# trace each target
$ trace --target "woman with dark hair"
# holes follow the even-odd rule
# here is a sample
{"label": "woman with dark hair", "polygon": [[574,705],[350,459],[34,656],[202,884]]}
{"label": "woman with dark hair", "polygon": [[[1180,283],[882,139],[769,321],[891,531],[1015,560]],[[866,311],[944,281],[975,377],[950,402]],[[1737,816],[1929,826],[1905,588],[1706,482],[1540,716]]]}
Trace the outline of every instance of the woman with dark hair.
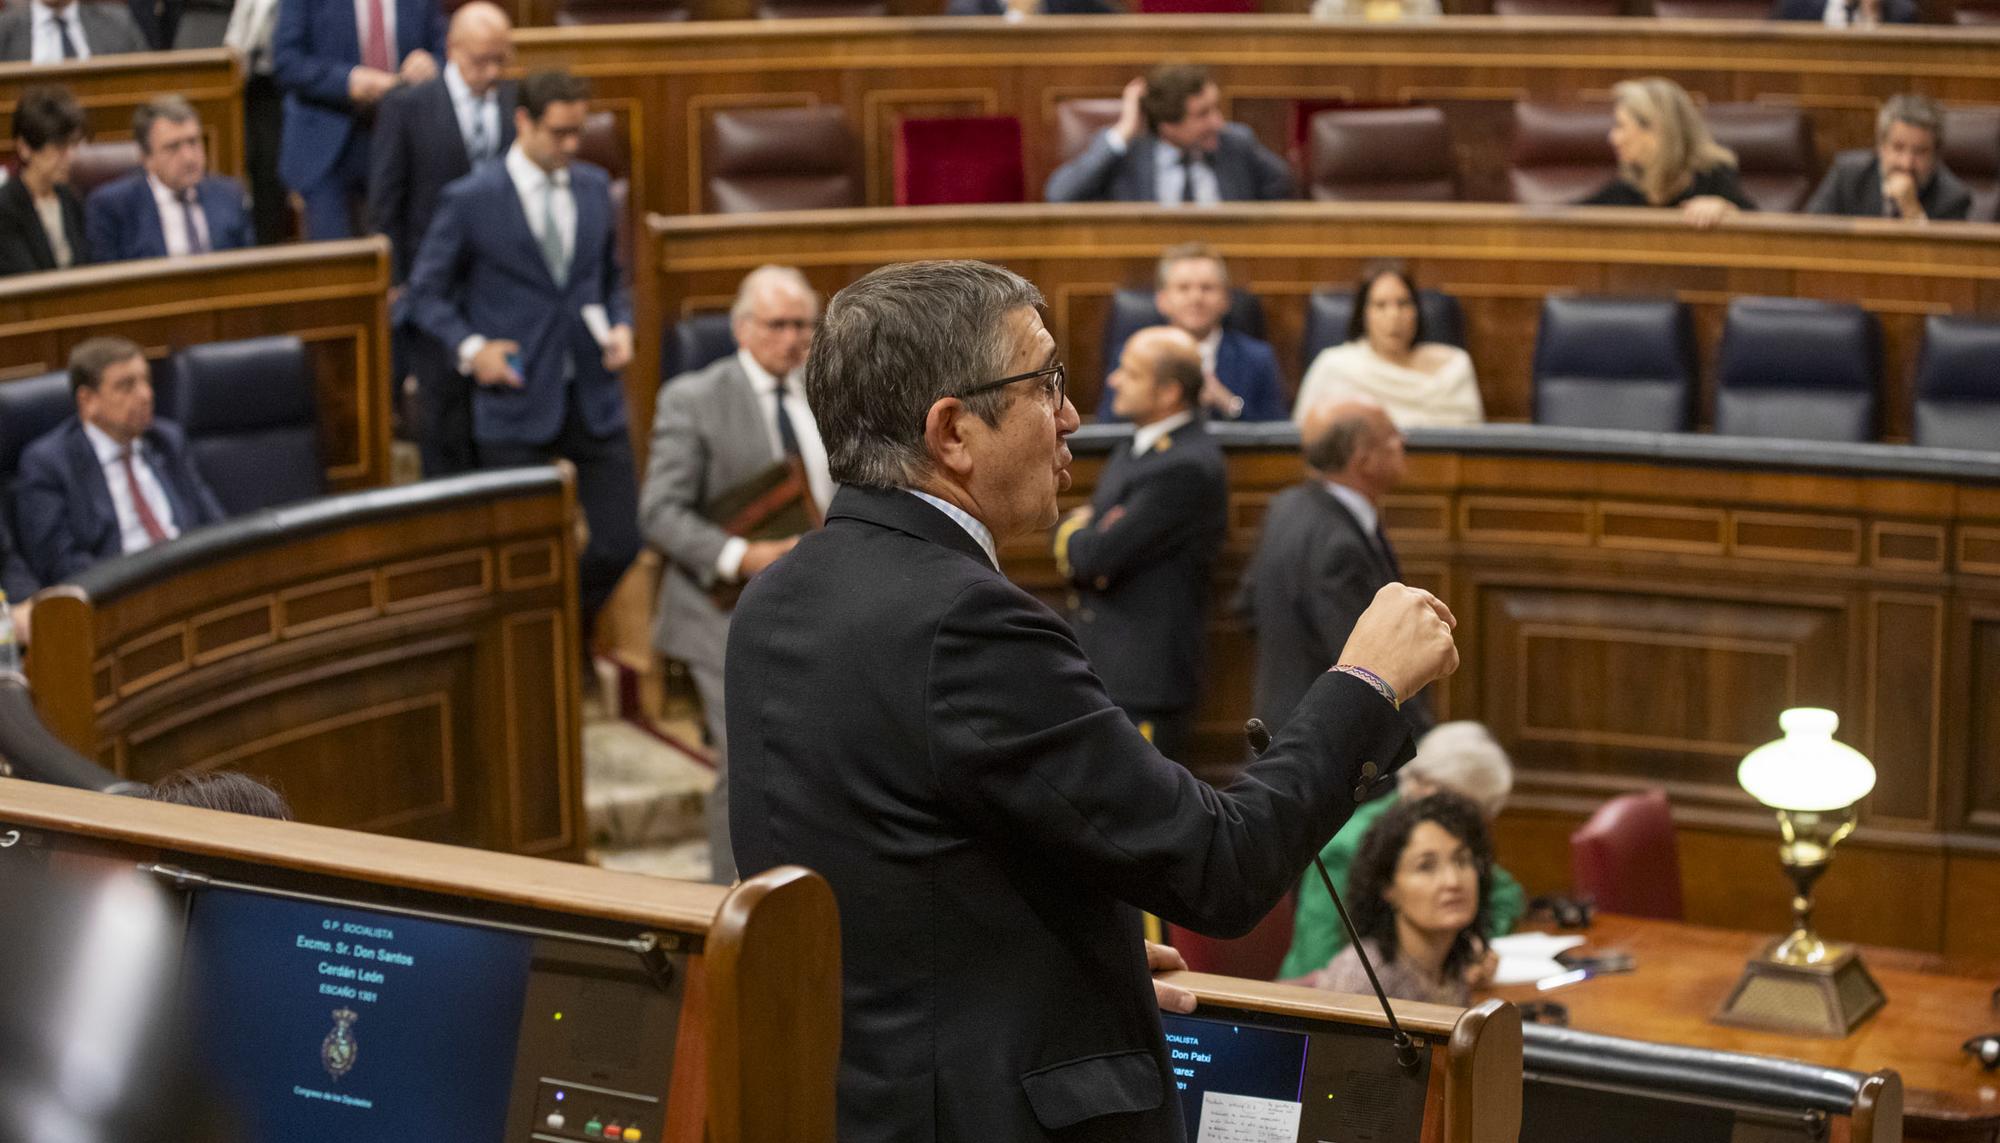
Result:
{"label": "woman with dark hair", "polygon": [[1365,398],[1382,405],[1400,430],[1416,426],[1477,424],[1483,420],[1483,410],[1472,361],[1465,351],[1449,344],[1425,341],[1417,285],[1408,268],[1399,262],[1385,261],[1366,265],[1356,285],[1346,341],[1319,353],[1304,378],[1293,412],[1294,421],[1301,424],[1306,413],[1317,406]]}
{"label": "woman with dark hair", "polygon": [[[1395,998],[1464,1007],[1472,987],[1489,979],[1496,961],[1487,944],[1490,923],[1486,904],[1493,874],[1493,849],[1480,806],[1459,794],[1442,792],[1409,801],[1400,801],[1383,813],[1364,839],[1350,872],[1345,901],[1385,993]],[[1302,982],[1333,992],[1369,993],[1365,969],[1352,945]]]}
{"label": "woman with dark hair", "polygon": [[1757,209],[1740,186],[1735,153],[1716,143],[1689,94],[1678,83],[1660,76],[1618,82],[1613,88],[1613,125],[1608,136],[1618,162],[1619,174],[1578,205],[1680,207],[1687,220],[1698,228],[1708,228],[1739,210]]}
{"label": "woman with dark hair", "polygon": [[67,184],[74,151],[83,136],[85,121],[81,106],[67,89],[57,86],[37,86],[23,90],[12,119],[12,135],[19,158],[17,176],[0,187],[0,275],[61,269],[90,262],[85,240],[82,202]]}

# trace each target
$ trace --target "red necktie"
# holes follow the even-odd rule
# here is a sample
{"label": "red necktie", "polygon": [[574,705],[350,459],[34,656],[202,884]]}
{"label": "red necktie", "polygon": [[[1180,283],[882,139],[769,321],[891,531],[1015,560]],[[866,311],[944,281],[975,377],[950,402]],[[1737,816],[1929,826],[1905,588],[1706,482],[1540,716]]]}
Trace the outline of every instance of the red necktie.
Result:
{"label": "red necktie", "polygon": [[395,70],[386,34],[383,0],[369,0],[367,7],[368,15],[368,27],[364,38],[363,61],[364,65],[378,70],[391,72]]}
{"label": "red necktie", "polygon": [[132,447],[127,446],[121,450],[120,456],[131,497],[140,522],[151,543],[157,544],[168,539],[165,530],[145,497],[137,480]]}

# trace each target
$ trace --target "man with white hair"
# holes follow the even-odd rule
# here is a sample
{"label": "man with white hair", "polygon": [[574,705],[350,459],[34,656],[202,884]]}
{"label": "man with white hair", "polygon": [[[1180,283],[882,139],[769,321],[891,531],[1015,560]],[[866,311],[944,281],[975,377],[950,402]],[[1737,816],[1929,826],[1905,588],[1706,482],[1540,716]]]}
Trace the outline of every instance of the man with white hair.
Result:
{"label": "man with white hair", "polygon": [[803,367],[817,321],[819,298],[797,269],[767,265],[752,271],[742,282],[730,315],[739,352],[662,385],[641,501],[641,528],[647,540],[668,558],[658,606],[655,646],[664,654],[685,662],[696,685],[716,759],[717,781],[706,808],[714,881],[726,884],[736,878],[728,827],[728,779],[723,667],[733,589],[755,577],[796,543],[798,536],[754,540],[729,534],[704,509],[791,457],[803,466],[814,503],[823,510],[834,494],[824,446],[803,389]]}

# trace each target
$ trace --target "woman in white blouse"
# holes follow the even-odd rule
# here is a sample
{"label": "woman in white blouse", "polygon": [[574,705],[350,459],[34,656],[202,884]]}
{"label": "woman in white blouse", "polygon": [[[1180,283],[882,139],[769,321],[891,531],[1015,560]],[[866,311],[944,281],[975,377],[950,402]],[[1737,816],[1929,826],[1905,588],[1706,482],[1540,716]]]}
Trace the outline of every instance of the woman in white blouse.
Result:
{"label": "woman in white blouse", "polygon": [[1442,343],[1425,341],[1416,283],[1407,268],[1397,262],[1376,262],[1365,267],[1356,287],[1346,342],[1320,352],[1304,377],[1292,416],[1297,423],[1315,406],[1366,397],[1382,405],[1399,428],[1477,424],[1483,420],[1483,409],[1471,359],[1464,350]]}

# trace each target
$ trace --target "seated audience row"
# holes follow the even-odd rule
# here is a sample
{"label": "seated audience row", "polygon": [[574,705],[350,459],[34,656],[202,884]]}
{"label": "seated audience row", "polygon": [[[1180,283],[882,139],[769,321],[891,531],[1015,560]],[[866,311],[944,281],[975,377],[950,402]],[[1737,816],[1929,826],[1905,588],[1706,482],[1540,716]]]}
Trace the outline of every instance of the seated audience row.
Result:
{"label": "seated audience row", "polygon": [[[1202,243],[1185,243],[1167,249],[1157,264],[1153,300],[1159,322],[1180,330],[1193,339],[1199,350],[1204,382],[1198,399],[1201,412],[1216,419],[1252,421],[1279,420],[1285,416],[1283,390],[1274,351],[1267,342],[1224,324],[1234,301],[1226,261],[1211,247]],[[1095,415],[1100,422],[1125,419],[1116,407],[1116,389],[1108,384],[1101,394]],[[1114,359],[1120,354],[1122,346],[1106,346]]]}

